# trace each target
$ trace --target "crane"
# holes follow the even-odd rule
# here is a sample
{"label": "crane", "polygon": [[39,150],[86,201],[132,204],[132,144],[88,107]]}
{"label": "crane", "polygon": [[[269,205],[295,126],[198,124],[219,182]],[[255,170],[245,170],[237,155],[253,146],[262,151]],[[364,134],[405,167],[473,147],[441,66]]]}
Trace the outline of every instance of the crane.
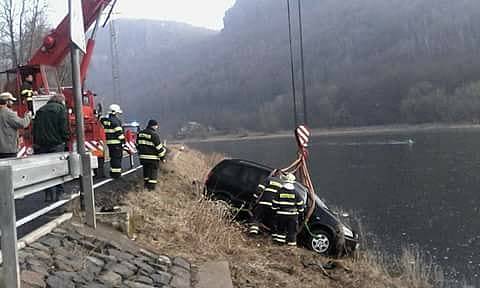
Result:
{"label": "crane", "polygon": [[116,22],[112,19],[109,24],[110,36],[110,48],[112,67],[112,71],[113,93],[113,101],[121,105],[123,104],[121,100],[120,81],[119,59],[118,50],[118,35],[115,23]]}
{"label": "crane", "polygon": [[[57,27],[49,32],[44,38],[41,45],[26,64],[4,71],[7,76],[7,85],[6,90],[10,91],[20,99],[20,87],[25,76],[34,75],[33,89],[39,92],[38,96],[33,97],[33,109],[36,110],[46,103],[52,94],[61,93],[65,96],[69,117],[70,131],[75,131],[75,117],[73,113],[74,101],[72,87],[62,87],[58,75],[59,70],[70,51],[69,15],[66,15]],[[103,143],[105,139],[104,130],[98,120],[98,113],[101,113],[101,106],[95,106],[94,93],[89,90],[82,89],[83,93],[83,107],[85,128],[86,148],[94,155],[103,158]],[[108,0],[82,0],[85,32],[94,25],[87,43],[86,52],[82,59],[80,72],[82,83],[84,83],[95,45],[95,36],[101,20],[102,13],[108,8],[112,9],[116,1]],[[20,136],[20,142],[21,148],[17,156],[22,157],[34,153],[32,148],[33,142],[31,129],[25,129]],[[18,102],[15,108],[21,116],[28,111],[27,103],[23,100]],[[56,80],[56,89],[52,89],[49,82],[52,78]],[[73,149],[74,139],[73,134],[68,144],[69,149]],[[53,78],[50,73],[53,69]]]}

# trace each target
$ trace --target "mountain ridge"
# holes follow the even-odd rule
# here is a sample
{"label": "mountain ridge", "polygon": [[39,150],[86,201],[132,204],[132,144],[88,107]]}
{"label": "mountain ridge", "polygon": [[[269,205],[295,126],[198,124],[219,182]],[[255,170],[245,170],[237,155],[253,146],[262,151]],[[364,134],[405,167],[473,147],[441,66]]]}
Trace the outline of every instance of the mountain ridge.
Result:
{"label": "mountain ridge", "polygon": [[[404,123],[450,122],[476,122],[480,117],[480,84],[480,62],[478,57],[480,50],[480,4],[473,0],[452,1],[416,0],[370,0],[362,1],[304,0],[303,5],[305,63],[310,127],[358,126]],[[223,30],[217,31],[192,30],[174,25],[173,31],[143,27],[152,33],[150,38],[143,38],[150,48],[142,50],[134,45],[120,46],[122,79],[127,79],[122,90],[129,96],[121,97],[130,111],[127,118],[143,120],[149,117],[157,117],[171,132],[183,123],[192,120],[229,131],[241,128],[260,131],[278,131],[292,126],[292,110],[286,5],[284,1],[264,0],[239,0],[225,14]],[[106,102],[110,101],[107,69],[101,72],[93,66],[93,88],[103,90]],[[296,1],[292,1],[294,42],[294,53],[298,56],[298,28],[296,20]],[[119,38],[138,33],[125,31],[136,25],[131,24],[119,28]],[[300,89],[299,58],[295,57],[296,87]],[[102,45],[104,51],[108,51],[107,40]],[[146,104],[139,103],[137,94],[141,96]],[[138,36],[137,43],[142,43],[142,38]]]}

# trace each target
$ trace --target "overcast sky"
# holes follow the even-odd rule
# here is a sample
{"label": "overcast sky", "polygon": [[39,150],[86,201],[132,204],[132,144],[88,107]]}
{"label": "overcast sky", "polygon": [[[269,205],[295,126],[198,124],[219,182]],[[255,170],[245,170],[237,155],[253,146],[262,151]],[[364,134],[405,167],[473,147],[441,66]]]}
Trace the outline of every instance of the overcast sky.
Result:
{"label": "overcast sky", "polygon": [[[205,27],[218,30],[223,28],[223,17],[226,10],[232,6],[235,0],[118,0],[115,11],[119,13],[114,17],[123,18],[134,18],[151,19],[168,20],[188,23],[197,26]],[[68,8],[68,0],[47,0],[49,7],[49,16],[53,25],[56,25],[66,15]]]}

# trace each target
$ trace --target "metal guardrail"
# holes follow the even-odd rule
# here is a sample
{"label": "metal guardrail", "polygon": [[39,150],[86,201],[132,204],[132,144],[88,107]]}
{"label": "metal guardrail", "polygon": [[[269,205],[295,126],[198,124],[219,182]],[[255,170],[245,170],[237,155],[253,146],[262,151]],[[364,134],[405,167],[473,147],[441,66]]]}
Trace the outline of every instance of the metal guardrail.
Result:
{"label": "metal guardrail", "polygon": [[44,190],[76,179],[83,175],[90,175],[89,179],[83,179],[90,185],[82,185],[85,197],[87,222],[95,223],[95,214],[93,188],[93,180],[90,173],[85,172],[98,167],[96,158],[88,155],[82,160],[78,153],[56,153],[52,154],[36,155],[24,159],[0,160],[0,213],[1,245],[3,264],[3,268],[0,286],[9,288],[20,287],[20,274],[17,251],[17,228],[79,197],[80,193],[73,194],[70,198],[58,201],[16,222],[15,199],[21,199],[27,196]]}

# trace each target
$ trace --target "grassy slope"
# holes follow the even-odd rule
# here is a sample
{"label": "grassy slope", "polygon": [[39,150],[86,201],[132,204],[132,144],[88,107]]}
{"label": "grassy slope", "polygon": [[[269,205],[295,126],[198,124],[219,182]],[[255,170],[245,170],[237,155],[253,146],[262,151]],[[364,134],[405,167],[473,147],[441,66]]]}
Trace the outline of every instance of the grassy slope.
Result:
{"label": "grassy slope", "polygon": [[[154,192],[131,193],[128,201],[134,212],[134,219],[138,241],[170,255],[179,255],[187,258],[197,265],[209,260],[225,259],[229,261],[235,287],[316,287],[426,287],[440,287],[441,276],[433,265],[424,265],[418,255],[408,251],[399,259],[384,259],[366,251],[361,252],[353,259],[336,260],[340,267],[329,271],[331,278],[324,275],[316,265],[304,265],[313,263],[322,264],[329,260],[304,249],[271,246],[269,239],[251,239],[246,235],[244,227],[229,220],[228,211],[222,206],[202,198],[200,193],[203,181],[210,168],[221,159],[220,155],[205,155],[193,150],[180,151],[174,146],[171,159],[162,169],[158,189]],[[386,266],[393,266],[394,273],[386,271]],[[428,279],[436,278],[434,286]]]}

